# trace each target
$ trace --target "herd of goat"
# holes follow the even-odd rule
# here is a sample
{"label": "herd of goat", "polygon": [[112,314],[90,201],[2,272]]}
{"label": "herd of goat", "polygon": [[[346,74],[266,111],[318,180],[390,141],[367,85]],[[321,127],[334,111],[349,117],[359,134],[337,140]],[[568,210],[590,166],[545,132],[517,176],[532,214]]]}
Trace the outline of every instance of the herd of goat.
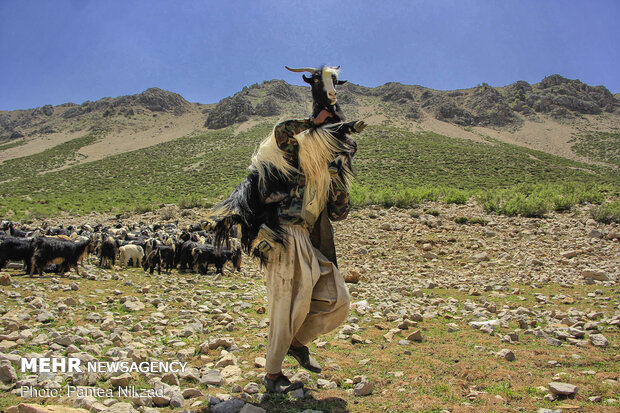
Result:
{"label": "herd of goat", "polygon": [[0,268],[4,268],[8,261],[17,262],[22,261],[27,274],[54,272],[63,274],[73,268],[80,275],[79,266],[84,266],[84,261],[92,263],[93,258],[98,257],[98,265],[103,268],[111,268],[115,265],[126,266],[130,265],[139,266],[153,274],[155,267],[161,275],[161,268],[168,272],[176,268],[182,272],[190,271],[206,274],[210,265],[215,266],[217,273],[222,274],[225,263],[231,262],[234,270],[240,271],[242,256],[241,249],[234,233],[224,248],[213,247],[213,235],[209,230],[209,224],[195,224],[183,229],[172,223],[149,225],[138,223],[127,225],[118,224],[112,227],[83,225],[78,227],[68,226],[28,228],[9,221],[1,221],[0,226]]}

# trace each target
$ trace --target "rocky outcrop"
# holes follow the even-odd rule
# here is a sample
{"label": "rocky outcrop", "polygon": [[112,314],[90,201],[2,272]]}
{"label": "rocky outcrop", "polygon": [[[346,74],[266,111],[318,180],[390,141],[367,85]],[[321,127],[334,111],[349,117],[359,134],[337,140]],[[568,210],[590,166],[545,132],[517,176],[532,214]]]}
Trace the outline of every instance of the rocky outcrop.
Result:
{"label": "rocky outcrop", "polygon": [[188,111],[190,104],[183,97],[178,94],[159,89],[160,88],[151,88],[136,96],[137,103],[152,111],[161,112],[172,112],[178,115],[182,114]]}
{"label": "rocky outcrop", "polygon": [[272,85],[271,94],[275,99],[286,102],[294,102],[300,99],[299,95],[291,85],[284,81],[280,80],[275,80],[270,82]]}
{"label": "rocky outcrop", "polygon": [[212,129],[218,129],[226,127],[238,122],[242,122],[249,119],[249,117],[254,113],[254,109],[249,99],[241,94],[237,94],[231,98],[225,98],[210,112],[205,123],[205,126]]}
{"label": "rocky outcrop", "polygon": [[410,102],[414,100],[414,96],[411,91],[407,90],[405,86],[399,83],[389,83],[384,85],[379,88],[381,93],[381,100],[385,102],[392,102],[401,104]]}
{"label": "rocky outcrop", "polygon": [[263,102],[259,103],[256,107],[255,113],[260,116],[276,116],[282,114],[281,107],[273,96],[268,96]]}
{"label": "rocky outcrop", "polygon": [[613,112],[615,105],[615,98],[608,89],[602,86],[590,86],[578,80],[571,80],[556,74],[545,78],[539,83],[533,86],[524,81],[520,81],[506,87],[506,90],[511,107],[516,111],[525,114],[531,114],[535,112],[549,114],[557,118],[573,117],[577,114],[598,114],[604,112]]}

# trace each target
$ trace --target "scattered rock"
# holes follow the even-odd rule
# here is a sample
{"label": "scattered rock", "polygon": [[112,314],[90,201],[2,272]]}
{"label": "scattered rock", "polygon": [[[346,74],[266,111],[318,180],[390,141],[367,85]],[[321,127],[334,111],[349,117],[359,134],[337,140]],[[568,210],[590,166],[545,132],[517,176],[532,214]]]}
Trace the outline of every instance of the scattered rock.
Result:
{"label": "scattered rock", "polygon": [[0,382],[7,384],[17,382],[17,375],[15,370],[12,366],[10,360],[4,360],[0,362]]}
{"label": "scattered rock", "polygon": [[115,387],[127,387],[133,378],[130,373],[126,373],[112,378],[110,378],[110,383]]}
{"label": "scattered rock", "polygon": [[607,338],[604,335],[600,334],[590,334],[589,337],[591,344],[597,347],[607,347],[609,346],[609,342]]}
{"label": "scattered rock", "polygon": [[556,395],[564,396],[568,396],[576,394],[578,390],[577,386],[571,384],[559,382],[552,382],[548,384],[549,391]]}
{"label": "scattered rock", "polygon": [[602,270],[596,269],[587,269],[582,271],[582,276],[585,278],[590,278],[594,280],[601,281],[609,281],[609,278],[606,272]]}
{"label": "scattered rock", "polygon": [[353,392],[355,396],[365,396],[370,395],[373,391],[375,386],[373,382],[369,381],[361,381],[354,386]]}
{"label": "scattered rock", "polygon": [[0,286],[10,286],[12,282],[10,275],[6,273],[0,273]]}
{"label": "scattered rock", "polygon": [[212,413],[239,413],[246,403],[242,400],[237,398],[232,398],[227,400],[212,407],[211,410]]}
{"label": "scattered rock", "polygon": [[506,349],[502,349],[496,354],[498,357],[506,359],[508,361],[515,361],[516,359],[515,355],[514,355],[513,351]]}

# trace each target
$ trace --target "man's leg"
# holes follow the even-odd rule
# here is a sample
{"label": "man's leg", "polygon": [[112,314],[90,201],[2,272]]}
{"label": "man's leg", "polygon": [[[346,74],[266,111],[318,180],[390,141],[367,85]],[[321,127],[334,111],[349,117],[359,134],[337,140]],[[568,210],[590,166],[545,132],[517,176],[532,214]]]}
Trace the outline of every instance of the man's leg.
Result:
{"label": "man's leg", "polygon": [[320,277],[320,268],[313,260],[307,249],[307,245],[311,245],[306,232],[300,227],[287,227],[289,235],[286,249],[280,245],[275,246],[269,253],[266,271],[266,278],[270,324],[265,368],[267,373],[267,379],[274,381],[281,377],[281,368],[283,360],[289,349],[295,332],[303,323],[310,309],[314,281]]}
{"label": "man's leg", "polygon": [[350,299],[348,289],[340,272],[320,251],[314,249],[314,254],[319,265],[321,275],[314,286],[312,293],[312,298],[309,312],[300,328],[295,332],[295,338],[298,343],[305,345],[313,340],[320,335],[332,331],[344,322],[348,316]]}

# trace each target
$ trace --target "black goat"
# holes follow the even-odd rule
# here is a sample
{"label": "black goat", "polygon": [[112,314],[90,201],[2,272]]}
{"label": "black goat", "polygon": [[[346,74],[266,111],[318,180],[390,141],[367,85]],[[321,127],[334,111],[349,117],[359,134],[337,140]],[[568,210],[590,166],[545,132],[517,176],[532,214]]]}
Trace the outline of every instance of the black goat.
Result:
{"label": "black goat", "polygon": [[188,269],[193,270],[193,261],[192,250],[195,248],[200,248],[204,246],[204,244],[200,244],[196,242],[190,241],[185,241],[181,246],[178,253],[175,258],[177,258],[177,262],[179,266],[179,271],[184,272]]}
{"label": "black goat", "polygon": [[164,245],[162,246],[157,246],[156,251],[159,256],[160,263],[164,266],[166,272],[170,273],[170,271],[174,266],[175,252],[175,248],[172,246]]}
{"label": "black goat", "polygon": [[32,275],[36,269],[41,277],[45,266],[53,264],[60,265],[60,272],[63,273],[74,267],[77,274],[80,275],[78,267],[78,263],[87,252],[87,250],[92,241],[91,239],[75,242],[59,239],[43,237],[35,238],[35,245],[30,274]]}
{"label": "black goat", "polygon": [[241,267],[241,259],[242,255],[240,247],[232,251],[230,250],[223,249],[219,251],[210,246],[202,245],[204,246],[192,249],[192,255],[194,259],[194,264],[198,269],[201,274],[206,274],[208,271],[208,265],[213,264],[216,268],[216,272],[223,275],[223,267],[227,261],[231,261],[235,270],[239,271]]}
{"label": "black goat", "polygon": [[8,260],[19,261],[23,261],[26,273],[30,273],[31,271],[32,258],[34,253],[34,243],[33,239],[7,236],[0,243],[0,268],[3,268]]}
{"label": "black goat", "polygon": [[161,259],[159,254],[157,250],[153,250],[146,256],[142,264],[145,271],[149,270],[150,274],[154,274],[153,273],[156,266],[158,269],[158,274],[161,274]]}
{"label": "black goat", "polygon": [[104,236],[100,246],[100,257],[99,266],[101,267],[110,268],[114,266],[119,245],[115,239],[110,236]]}

